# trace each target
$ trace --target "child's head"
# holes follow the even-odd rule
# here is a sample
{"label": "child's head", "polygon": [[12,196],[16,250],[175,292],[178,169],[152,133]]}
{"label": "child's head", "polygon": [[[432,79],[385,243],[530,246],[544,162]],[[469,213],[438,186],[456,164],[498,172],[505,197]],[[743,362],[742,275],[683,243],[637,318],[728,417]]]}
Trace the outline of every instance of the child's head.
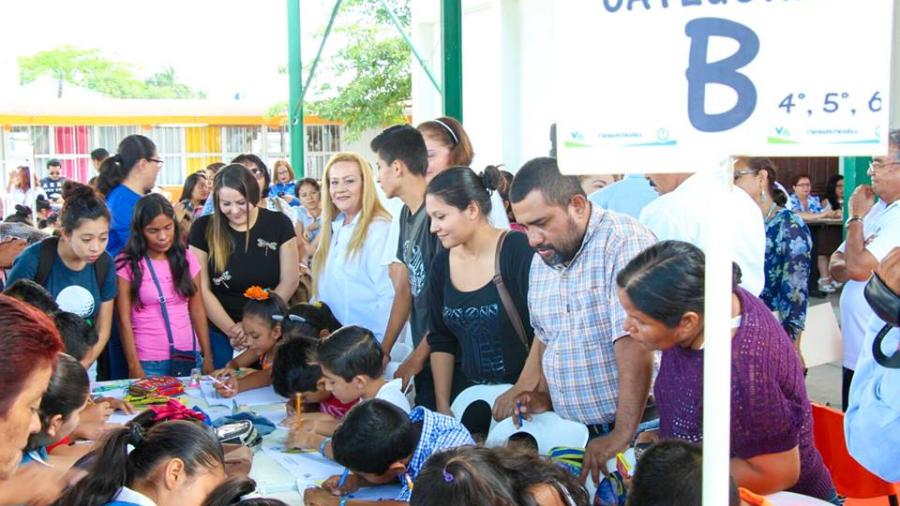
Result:
{"label": "child's head", "polygon": [[15,281],[4,289],[3,294],[7,295],[30,305],[47,314],[51,314],[59,311],[59,307],[52,295],[42,286],[33,280],[24,278]]}
{"label": "child's head", "polygon": [[264,290],[259,287],[253,286],[246,290],[244,295],[248,300],[243,309],[241,324],[248,339],[248,349],[260,356],[270,352],[282,335],[282,324],[287,308],[282,299],[273,291]]}
{"label": "child's head", "polygon": [[523,505],[528,506],[565,506],[569,504],[584,506],[589,505],[589,497],[573,475],[567,470],[553,464],[534,453],[503,447],[490,448],[477,446],[466,446],[436,453],[430,457],[418,475],[410,502],[412,506],[431,504],[503,506]]}
{"label": "child's head", "polygon": [[95,328],[88,324],[85,319],[73,313],[61,311],[53,316],[54,322],[66,348],[66,352],[75,359],[87,367],[85,363],[90,357],[89,351],[98,341],[98,334]]}
{"label": "child's head", "polygon": [[[702,506],[702,450],[700,446],[688,442],[676,440],[667,440],[656,443],[644,452],[637,464],[628,498],[628,506],[658,506],[674,504],[685,506]],[[740,499],[737,493],[737,489],[732,481],[731,506],[740,505]]]}
{"label": "child's head", "polygon": [[411,457],[418,442],[417,434],[407,414],[400,408],[379,398],[362,402],[349,411],[334,433],[332,441],[334,460],[374,484],[385,484],[405,473]]}
{"label": "child's head", "polygon": [[[145,433],[141,425],[133,424],[108,431],[98,446],[96,458],[87,476],[66,492],[60,500],[62,504],[76,504],[88,506],[98,506],[109,503],[121,487],[125,486],[145,494],[149,492],[155,497],[157,504],[176,504],[188,506],[199,506],[211,492],[225,479],[224,456],[222,447],[214,433],[201,424],[185,421],[169,421],[155,425]],[[128,445],[134,448],[128,452]]]}
{"label": "child's head", "polygon": [[248,477],[242,479],[231,479],[224,482],[215,489],[210,494],[204,502],[202,506],[288,506],[282,501],[277,499],[260,497],[242,498],[256,491],[256,482]]}
{"label": "child's head", "polygon": [[362,327],[352,325],[341,328],[320,341],[316,349],[316,361],[320,364],[326,387],[341,403],[351,402],[362,397],[366,387],[372,380],[381,378],[384,374],[383,351],[372,332]]}
{"label": "child's head", "polygon": [[68,354],[60,353],[58,357],[58,362],[47,389],[42,398],[38,412],[41,424],[41,431],[31,435],[28,442],[28,448],[32,450],[49,445],[69,435],[79,423],[80,413],[87,404],[90,391],[90,385],[87,372],[80,362]]}
{"label": "child's head", "polygon": [[425,178],[428,162],[428,154],[426,145],[422,134],[408,123],[389,127],[380,133],[371,141],[370,146],[376,156],[379,172],[379,181],[385,193],[389,198],[397,196],[403,183],[402,177],[407,174],[415,178]]}
{"label": "child's head", "polygon": [[271,371],[272,385],[275,392],[284,397],[291,398],[298,393],[302,393],[306,402],[321,402],[328,398],[331,394],[325,389],[320,366],[311,362],[310,357],[315,351],[317,340],[307,337],[299,336],[282,339],[276,347]]}
{"label": "child's head", "polygon": [[291,306],[288,310],[282,326],[282,331],[285,336],[293,337],[301,335],[314,338],[320,338],[330,334],[342,326],[326,303],[322,302],[302,303]]}

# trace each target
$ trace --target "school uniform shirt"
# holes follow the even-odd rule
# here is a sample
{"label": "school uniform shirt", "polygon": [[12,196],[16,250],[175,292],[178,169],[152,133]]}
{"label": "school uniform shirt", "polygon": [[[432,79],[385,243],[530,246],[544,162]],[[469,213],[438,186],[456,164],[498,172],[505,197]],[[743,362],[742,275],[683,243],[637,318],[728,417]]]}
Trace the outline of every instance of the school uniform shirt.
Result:
{"label": "school uniform shirt", "polygon": [[546,345],[542,365],[555,411],[562,417],[590,425],[614,422],[619,392],[619,381],[614,349],[614,342],[626,334],[624,324],[626,316],[618,298],[615,276],[637,255],[655,242],[651,232],[631,217],[592,207],[590,219],[580,248],[568,266],[549,266],[536,254],[531,263],[528,303],[535,336]]}
{"label": "school uniform shirt", "polygon": [[104,506],[157,506],[156,503],[146,496],[127,487],[122,487],[117,493],[113,500]]}
{"label": "school uniform shirt", "polygon": [[[145,259],[139,262],[141,274],[141,285],[138,291],[140,306],[132,300],[131,321],[137,354],[140,361],[159,361],[171,359],[166,324],[162,316],[162,310],[157,289]],[[189,312],[189,299],[178,291],[167,259],[151,261],[165,299],[174,346],[178,350],[199,350],[199,344],[195,342],[195,336]],[[187,274],[193,279],[202,268],[193,252],[186,251]],[[129,283],[133,283],[133,273],[129,263],[117,269],[117,275]]]}
{"label": "school uniform shirt", "polygon": [[431,221],[423,203],[415,213],[411,212],[408,206],[404,205],[400,214],[400,227],[397,247],[396,258],[406,265],[408,272],[412,301],[410,324],[414,346],[418,346],[421,340],[430,329],[429,307],[427,286],[433,257],[443,248],[436,235],[430,232]]}
{"label": "school uniform shirt", "polygon": [[[429,456],[437,452],[467,445],[474,445],[475,443],[468,431],[460,422],[451,417],[434,412],[420,406],[409,412],[409,418],[412,423],[423,423],[419,441],[407,466],[407,473],[414,482]],[[408,502],[412,493],[406,480],[401,480],[402,484],[401,491],[395,500]]]}
{"label": "school uniform shirt", "polygon": [[348,255],[350,242],[359,222],[361,212],[357,214],[350,223],[345,224],[343,212],[330,225],[332,229],[332,239],[327,260],[316,284],[318,288],[316,299],[327,304],[340,322],[345,325],[357,325],[372,331],[377,341],[382,342],[394,299],[394,291],[385,260],[385,249],[390,247],[387,241],[391,222],[385,218],[375,218],[370,223],[360,250]]}
{"label": "school uniform shirt", "polygon": [[124,247],[128,240],[130,234],[133,212],[137,202],[142,196],[123,184],[120,184],[113,189],[105,199],[111,215],[111,220],[109,232],[109,238],[106,250],[113,257],[117,256]]}
{"label": "school uniform shirt", "polygon": [[[459,358],[463,372],[470,381],[477,384],[499,384],[516,382],[527,358],[528,350],[517,333],[503,304],[496,284],[491,280],[477,290],[465,292],[456,289],[451,280],[448,250],[440,250],[433,259],[429,296],[432,331],[428,338],[432,351],[453,354]],[[529,273],[534,253],[525,234],[510,231],[505,238],[500,256],[500,270],[506,287],[522,320],[529,346],[534,334],[530,321],[527,302]]]}
{"label": "school uniform shirt", "polygon": [[[673,191],[660,196],[644,208],[640,216],[640,222],[652,231],[659,241],[676,240],[688,242],[704,250],[710,241],[722,239],[710,237],[703,223],[710,210],[708,205],[710,197],[727,190],[719,188],[708,174],[697,173],[687,179]],[[740,286],[757,296],[762,293],[765,283],[764,265],[766,236],[763,217],[756,203],[741,188],[734,188],[723,196],[722,202],[730,208],[732,221],[729,225],[733,233],[734,259],[742,271],[742,281]]]}
{"label": "school uniform shirt", "polygon": [[[244,291],[251,286],[257,285],[267,289],[274,289],[280,281],[280,247],[295,236],[294,229],[289,219],[284,214],[259,208],[256,222],[249,232],[249,242],[247,242],[247,232],[238,231],[226,225],[226,229],[234,247],[222,272],[216,272],[211,256],[209,258],[208,269],[211,291],[231,319],[236,322],[241,320],[246,299],[243,295]],[[209,254],[210,249],[206,236],[211,216],[202,216],[193,223],[190,231],[189,244]],[[214,324],[210,321],[210,327],[221,332]]]}
{"label": "school uniform shirt", "polygon": [[376,394],[374,398],[384,400],[402,409],[406,414],[410,412],[411,407],[407,398],[402,391],[402,379],[395,379],[386,382],[379,390]]}
{"label": "school uniform shirt", "polygon": [[[843,287],[839,303],[843,341],[843,367],[854,371],[870,320],[875,316],[864,297],[864,289],[867,281],[848,280]],[[880,199],[865,216],[863,222],[863,233],[865,248],[880,262],[895,247],[900,246],[900,199],[888,206]],[[837,251],[844,253],[846,249],[846,241],[839,246]]]}
{"label": "school uniform shirt", "polygon": [[[95,264],[87,264],[81,271],[73,271],[66,266],[56,253],[49,274],[43,286],[48,290],[62,310],[71,312],[93,323],[103,302],[114,300],[116,293],[116,277],[113,271],[113,258],[107,258],[109,268],[102,287],[98,285],[95,270]],[[37,242],[22,251],[15,261],[6,281],[7,287],[19,279],[35,279],[39,263],[41,243]]]}

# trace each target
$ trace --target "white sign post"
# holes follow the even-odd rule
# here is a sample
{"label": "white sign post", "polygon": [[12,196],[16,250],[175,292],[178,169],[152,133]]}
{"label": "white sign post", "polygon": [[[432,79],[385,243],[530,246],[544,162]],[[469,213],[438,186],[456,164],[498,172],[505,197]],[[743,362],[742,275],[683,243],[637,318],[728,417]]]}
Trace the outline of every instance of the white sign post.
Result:
{"label": "white sign post", "polygon": [[[785,156],[872,156],[886,153],[889,128],[893,0],[568,0],[554,3],[555,79],[555,97],[560,106],[557,118],[557,152],[561,169],[567,174],[681,172],[710,171],[723,186],[732,185],[729,155]],[[729,240],[719,240],[707,246],[704,384],[704,505],[728,504],[731,354],[730,343],[730,266],[733,250]],[[711,237],[729,237],[728,207],[711,202],[708,223]]]}

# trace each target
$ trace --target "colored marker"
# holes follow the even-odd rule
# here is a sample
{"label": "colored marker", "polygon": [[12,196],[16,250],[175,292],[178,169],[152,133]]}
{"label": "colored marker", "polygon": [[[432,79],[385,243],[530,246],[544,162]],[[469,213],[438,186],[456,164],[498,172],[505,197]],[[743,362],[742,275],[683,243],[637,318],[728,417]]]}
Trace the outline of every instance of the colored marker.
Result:
{"label": "colored marker", "polygon": [[207,377],[212,381],[217,384],[221,385],[224,388],[229,391],[232,391],[232,388],[227,384],[212,376],[213,375],[208,375]]}
{"label": "colored marker", "polygon": [[349,475],[349,468],[345,468],[339,480],[337,486],[337,488],[340,492],[340,489],[344,486]]}

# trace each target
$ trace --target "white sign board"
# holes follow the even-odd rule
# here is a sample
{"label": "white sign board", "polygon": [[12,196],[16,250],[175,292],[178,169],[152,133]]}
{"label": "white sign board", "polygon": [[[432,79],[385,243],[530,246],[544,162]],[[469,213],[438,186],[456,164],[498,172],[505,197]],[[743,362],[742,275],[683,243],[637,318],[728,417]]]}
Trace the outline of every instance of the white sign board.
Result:
{"label": "white sign board", "polygon": [[566,173],[694,171],[700,162],[735,154],[770,156],[862,156],[886,153],[889,118],[893,0],[568,0],[555,3],[556,97],[561,105],[558,116],[557,146],[560,165]]}

